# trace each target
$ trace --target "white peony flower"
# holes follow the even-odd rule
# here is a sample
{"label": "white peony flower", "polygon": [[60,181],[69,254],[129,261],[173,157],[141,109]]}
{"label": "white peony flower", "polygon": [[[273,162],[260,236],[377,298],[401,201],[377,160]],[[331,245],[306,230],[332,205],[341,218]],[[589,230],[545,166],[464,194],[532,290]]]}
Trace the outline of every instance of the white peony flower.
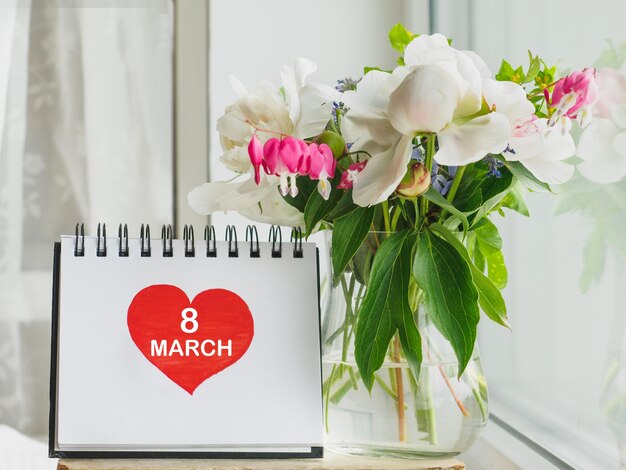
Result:
{"label": "white peony flower", "polygon": [[[255,131],[261,145],[279,133],[300,138],[312,137],[322,132],[331,116],[333,101],[338,99],[339,93],[331,87],[307,82],[308,76],[318,68],[313,62],[301,58],[296,60],[295,67],[285,67],[281,74],[284,97],[270,82],[262,83],[256,93],[251,93],[235,78],[231,77],[231,84],[239,96],[238,100],[226,108],[225,114],[218,119],[217,126],[223,153],[220,159],[231,171],[251,174],[250,179],[240,182],[216,182],[206,183],[195,188],[188,194],[188,201],[192,208],[202,214],[234,210],[255,221],[288,226],[304,225],[301,213],[282,199],[278,191],[279,177],[264,175],[257,186],[252,175],[253,171],[247,147]],[[262,132],[257,129],[268,130],[272,133]]]}
{"label": "white peony flower", "polygon": [[[223,152],[220,160],[231,170],[240,173],[250,172],[251,167],[246,148],[255,130],[252,126],[300,138],[310,137],[318,134],[323,130],[331,115],[332,102],[338,99],[338,92],[329,86],[311,83],[307,83],[308,76],[316,70],[316,64],[304,58],[298,58],[294,67],[285,66],[281,75],[284,98],[269,81],[262,83],[256,93],[251,93],[235,78],[231,76],[231,84],[239,96],[238,100],[226,108],[224,115],[217,120],[217,127]],[[270,138],[277,135],[258,131],[258,137],[262,145]]]}
{"label": "white peony flower", "polygon": [[[245,88],[235,77],[231,77],[231,84],[238,93],[240,98],[225,109],[225,113],[217,121],[216,127],[218,132],[223,153],[220,157],[220,161],[230,170],[240,173],[247,173],[252,166],[246,150],[254,131],[250,123],[257,127],[273,130],[289,134],[293,131],[294,125],[289,114],[289,110],[285,101],[271,83],[267,82],[262,83],[256,93],[249,93]],[[259,136],[263,143],[270,138],[272,134],[264,134]]]}
{"label": "white peony flower", "polygon": [[503,115],[482,110],[482,79],[488,71],[478,56],[460,51],[450,47],[445,37],[439,34],[419,36],[406,47],[404,58],[406,65],[396,68],[392,74],[372,71],[365,75],[354,91],[344,93],[343,100],[349,109],[345,117],[342,131],[348,142],[354,142],[352,149],[367,152],[371,158],[354,185],[353,198],[356,204],[366,206],[380,203],[391,195],[401,180],[411,157],[412,139],[416,134],[427,132],[437,133],[440,148],[434,157],[439,164],[462,165],[478,161],[488,153],[498,153],[505,150],[512,127]]}

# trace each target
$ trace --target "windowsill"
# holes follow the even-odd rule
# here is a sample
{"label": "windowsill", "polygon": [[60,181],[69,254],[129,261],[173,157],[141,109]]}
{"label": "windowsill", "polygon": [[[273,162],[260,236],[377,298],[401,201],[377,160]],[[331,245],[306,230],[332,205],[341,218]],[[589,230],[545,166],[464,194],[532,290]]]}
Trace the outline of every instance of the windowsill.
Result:
{"label": "windowsill", "polygon": [[[563,468],[563,465],[556,465],[550,461],[550,456],[538,451],[500,425],[498,419],[491,419],[474,446],[467,452],[458,456],[458,459],[464,462],[468,470],[519,470],[530,469],[537,470]],[[47,454],[47,445],[44,438],[38,439],[31,439],[20,434],[8,427],[0,425],[0,442],[4,445],[0,446],[0,458],[3,464],[9,464],[6,468],[18,468],[24,470],[56,469],[56,459],[48,459]],[[618,468],[614,465],[604,466],[599,460],[594,463],[593,468]]]}
{"label": "windowsill", "polygon": [[461,454],[458,458],[465,463],[467,470],[523,470],[527,469],[540,470],[546,470],[558,468],[525,444],[493,421],[489,421],[483,432],[472,448],[468,452]]}

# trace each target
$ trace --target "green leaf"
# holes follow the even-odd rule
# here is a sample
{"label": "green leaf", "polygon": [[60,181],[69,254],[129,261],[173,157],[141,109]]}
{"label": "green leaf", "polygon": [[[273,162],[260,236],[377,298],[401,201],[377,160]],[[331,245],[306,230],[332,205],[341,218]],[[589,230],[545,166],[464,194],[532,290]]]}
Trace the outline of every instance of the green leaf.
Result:
{"label": "green leaf", "polygon": [[352,194],[352,189],[349,189],[344,192],[336,206],[333,209],[328,215],[327,218],[330,220],[334,220],[347,214],[360,207],[353,203]]}
{"label": "green leaf", "polygon": [[[415,321],[413,313],[410,308],[404,308],[401,317],[397,320],[400,342],[406,359],[415,379],[419,378],[422,360],[422,352],[421,337]],[[410,258],[406,264],[409,272],[404,279],[410,280]],[[408,287],[408,281],[403,287]]]}
{"label": "green leaf", "polygon": [[379,67],[370,66],[366,66],[365,68],[364,66],[364,71],[363,73],[364,75],[370,72],[371,71],[379,71],[387,73],[391,73],[391,71],[389,70],[385,70]]}
{"label": "green leaf", "polygon": [[551,192],[550,185],[539,180],[518,161],[505,161],[506,166],[520,182],[532,191],[543,192]]}
{"label": "green leaf", "polygon": [[474,254],[476,259],[476,251],[480,252],[484,260],[486,266],[489,279],[500,289],[506,287],[508,280],[508,273],[502,252],[502,240],[496,226],[489,220],[483,219],[478,227],[473,230],[476,238],[476,246]]}
{"label": "green leaf", "polygon": [[403,53],[405,48],[410,42],[414,38],[413,34],[409,31],[400,23],[393,26],[389,33],[389,40],[393,48],[400,53]]}
{"label": "green leaf", "polygon": [[529,83],[534,81],[541,68],[541,61],[538,56],[533,56],[531,51],[529,49],[528,53],[529,59],[529,67],[524,80],[524,83]]}
{"label": "green leaf", "polygon": [[419,286],[424,292],[427,312],[434,324],[450,343],[459,361],[458,377],[461,376],[472,356],[476,337],[477,325],[479,320],[478,293],[473,281],[469,264],[450,243],[427,230],[419,234],[413,269],[414,276]]}
{"label": "green leaf", "polygon": [[354,256],[352,260],[352,269],[357,281],[363,285],[368,285],[369,281],[374,253],[373,249],[374,243],[370,234],[359,248]]}
{"label": "green leaf", "polygon": [[[304,218],[306,231],[305,235],[308,237],[312,232],[320,221],[322,221],[331,212],[338,202],[342,195],[342,191],[335,190],[331,191],[328,200],[325,200],[317,190],[314,190],[306,203],[304,210]],[[332,186],[336,188],[334,181]]]}
{"label": "green leaf", "polygon": [[477,247],[474,251],[472,256],[473,258],[474,265],[479,269],[481,273],[485,273],[486,265],[485,258],[482,253]]}
{"label": "green leaf", "polygon": [[474,224],[488,215],[496,208],[508,192],[513,182],[513,174],[504,167],[501,171],[501,177],[488,177],[483,179],[479,186],[482,196],[482,202],[476,213],[470,218],[471,223]]}
{"label": "green leaf", "polygon": [[468,220],[465,214],[456,208],[452,203],[448,201],[436,190],[432,186],[425,192],[420,196],[423,197],[434,204],[446,210],[452,214],[458,217],[461,222],[466,232],[469,228]]}
{"label": "green leaf", "polygon": [[515,72],[513,68],[510,63],[505,60],[502,60],[500,68],[498,72],[495,77],[497,81],[510,81],[513,76]]}
{"label": "green leaf", "polygon": [[485,219],[481,223],[474,231],[477,236],[477,240],[479,244],[483,244],[486,248],[482,250],[485,254],[489,254],[495,251],[500,251],[502,248],[502,239],[496,226],[490,221]]}
{"label": "green leaf", "polygon": [[509,191],[502,201],[502,206],[508,208],[528,217],[530,215],[529,210],[525,202],[524,196],[521,190],[518,186],[514,184]]}
{"label": "green leaf", "polygon": [[363,243],[370,229],[376,210],[375,206],[370,207],[360,207],[346,215],[337,219],[333,228],[332,235],[332,263],[334,276],[337,277],[341,275],[350,261],[354,256],[359,248]]}
{"label": "green leaf", "polygon": [[458,238],[451,231],[439,224],[432,224],[428,227],[434,232],[441,236],[451,244],[468,263],[470,267],[474,283],[479,295],[479,304],[484,313],[493,321],[510,329],[507,318],[506,304],[499,290],[490,279],[483,274],[471,261],[468,251]]}
{"label": "green leaf", "polygon": [[497,288],[502,289],[508,284],[508,273],[502,252],[501,251],[497,251],[485,257],[485,259],[487,266],[487,272],[489,278]]}
{"label": "green leaf", "polygon": [[525,75],[524,74],[522,66],[519,66],[514,72],[513,76],[511,77],[511,81],[520,84],[524,82]]}
{"label": "green leaf", "polygon": [[[382,242],[374,258],[370,279],[366,294],[360,309],[355,336],[355,358],[363,381],[370,392],[374,381],[374,374],[384,363],[389,344],[398,327],[398,320],[411,313],[408,298],[408,284],[410,277],[411,254],[413,250],[415,237],[409,229],[394,234]],[[413,333],[407,329],[407,340],[415,340]],[[411,346],[408,350],[407,360],[415,348]]]}

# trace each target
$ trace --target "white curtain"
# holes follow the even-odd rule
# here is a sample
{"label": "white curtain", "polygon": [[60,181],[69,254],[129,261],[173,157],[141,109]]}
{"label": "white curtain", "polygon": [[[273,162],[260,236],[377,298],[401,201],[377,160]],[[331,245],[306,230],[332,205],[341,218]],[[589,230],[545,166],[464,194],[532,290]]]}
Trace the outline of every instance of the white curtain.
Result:
{"label": "white curtain", "polygon": [[0,425],[8,425],[27,435],[43,436],[47,433],[52,244],[61,234],[72,233],[76,221],[84,221],[89,234],[94,232],[97,222],[106,222],[109,236],[116,236],[118,222],[128,222],[132,237],[138,234],[139,224],[146,221],[156,228],[172,220],[172,82],[173,8],[170,0],[149,0],[81,2],[26,2],[22,0],[4,0],[0,8]]}

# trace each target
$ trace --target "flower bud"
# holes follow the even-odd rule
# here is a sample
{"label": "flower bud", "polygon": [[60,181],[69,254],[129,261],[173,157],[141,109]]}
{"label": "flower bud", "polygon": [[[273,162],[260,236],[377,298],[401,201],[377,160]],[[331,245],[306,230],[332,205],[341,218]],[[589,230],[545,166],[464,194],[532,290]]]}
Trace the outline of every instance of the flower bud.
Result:
{"label": "flower bud", "polygon": [[330,148],[335,158],[339,158],[345,154],[347,150],[345,141],[341,135],[335,132],[331,131],[324,131],[315,138],[314,142],[318,144],[327,144]]}
{"label": "flower bud", "polygon": [[413,198],[418,196],[425,192],[429,188],[431,181],[431,175],[423,163],[412,163],[407,166],[407,171],[397,188],[396,187],[396,192],[400,195],[407,198]]}

